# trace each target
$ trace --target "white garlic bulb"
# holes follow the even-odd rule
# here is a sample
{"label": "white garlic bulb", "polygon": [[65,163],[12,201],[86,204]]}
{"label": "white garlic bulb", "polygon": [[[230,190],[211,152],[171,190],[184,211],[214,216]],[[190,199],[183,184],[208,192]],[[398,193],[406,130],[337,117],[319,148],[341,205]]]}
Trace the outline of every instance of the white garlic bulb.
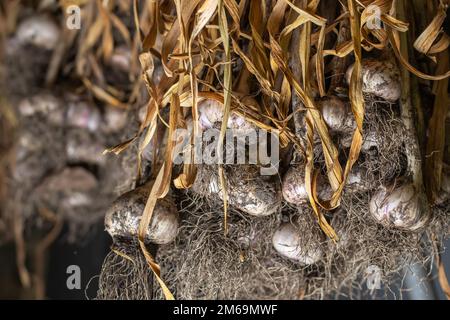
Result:
{"label": "white garlic bulb", "polygon": [[[373,59],[365,59],[362,63],[362,68],[361,73],[363,85],[363,92],[379,97],[390,102],[395,102],[401,98],[401,88],[400,73],[397,65],[390,61],[384,60],[381,61]],[[347,71],[346,76],[347,82],[349,85],[354,66],[352,64]]]}
{"label": "white garlic bulb", "polygon": [[51,124],[58,125],[62,125],[64,121],[64,111],[63,104],[61,100],[55,96],[49,93],[42,93],[33,96],[29,98],[24,99],[19,102],[18,109],[21,115],[27,117],[38,115],[44,116]]}
{"label": "white garlic bulb", "polygon": [[373,176],[369,174],[366,170],[358,166],[353,166],[347,178],[346,187],[345,185],[345,190],[353,192],[364,192],[369,191],[373,186],[374,182]]}
{"label": "white garlic bulb", "polygon": [[426,202],[417,190],[413,184],[403,184],[399,186],[395,185],[387,187],[382,186],[378,190],[372,197],[369,204],[369,212],[376,221],[386,226],[411,231],[417,230],[425,226],[429,219],[425,206]]}
{"label": "white garlic bulb", "polygon": [[325,98],[318,103],[318,105],[322,113],[323,118],[325,122],[331,130],[338,131],[348,131],[354,129],[356,126],[354,118],[352,113],[349,107],[341,100],[337,96],[333,96]]}
{"label": "white garlic bulb", "polygon": [[[213,128],[216,123],[222,122],[223,118],[223,107],[218,101],[211,99],[204,99],[198,104],[199,116],[199,122],[202,129],[203,130],[209,129]],[[228,121],[227,127],[231,129],[242,130],[253,130],[256,128],[244,118],[240,116],[233,112],[231,112]]]}
{"label": "white garlic bulb", "polygon": [[105,112],[103,118],[103,122],[101,123],[101,127],[102,131],[106,133],[110,133],[117,132],[121,130],[126,126],[128,118],[128,115],[126,111],[117,109],[117,108],[112,107],[108,106],[107,108],[106,106]]}
{"label": "white garlic bulb", "polygon": [[[270,177],[261,176],[257,166],[251,165],[237,165],[234,169],[226,171],[227,195],[228,204],[233,207],[254,216],[265,216],[270,215],[277,211],[281,205],[281,196],[279,190],[279,185]],[[217,172],[217,167],[203,166],[198,166],[196,179],[192,187],[192,191],[201,194],[211,197],[216,197],[223,201],[223,194]]]}
{"label": "white garlic bulb", "polygon": [[96,177],[92,173],[81,167],[66,167],[60,172],[47,176],[42,182],[36,190],[37,194],[47,193],[52,196],[60,197],[59,193],[65,193],[64,197],[68,197],[73,193],[88,193],[98,187],[98,182]]}
{"label": "white garlic bulb", "polygon": [[[107,211],[105,218],[105,226],[107,231],[113,239],[120,240],[136,241],[142,214],[143,213],[150,190],[147,184],[121,196],[116,200]],[[167,244],[173,241],[177,235],[179,223],[178,212],[173,200],[168,196],[163,199],[159,199],[154,209],[151,221],[145,237],[145,243],[163,244]]]}
{"label": "white garlic bulb", "polygon": [[77,221],[81,223],[86,223],[89,218],[96,219],[92,211],[93,206],[95,207],[98,200],[94,195],[98,193],[99,184],[97,179],[94,174],[81,167],[65,167],[62,171],[46,176],[41,183],[33,192],[31,196],[36,205],[49,208],[62,215],[69,221],[73,222]]}
{"label": "white garlic bulb", "polygon": [[76,101],[69,103],[67,114],[67,125],[80,128],[87,129],[90,131],[95,131],[100,127],[101,116],[99,111],[96,106],[89,103],[85,101]]}
{"label": "white garlic bulb", "polygon": [[[380,139],[379,134],[375,131],[364,131],[363,134],[363,141],[361,147],[361,151],[364,152],[368,152],[379,147]],[[354,135],[349,132],[348,133],[343,135],[340,141],[342,147],[346,148],[350,148],[352,142],[353,136]]]}
{"label": "white garlic bulb", "polygon": [[60,30],[58,26],[50,17],[43,15],[34,15],[27,18],[20,23],[17,30],[17,38],[21,44],[30,44],[43,49],[50,50],[55,48],[59,40],[60,34]]}
{"label": "white garlic bulb", "polygon": [[65,151],[66,151],[67,160],[71,163],[87,163],[99,165],[104,165],[107,159],[103,152],[106,148],[106,146],[98,141],[94,140],[92,135],[87,132],[79,130],[71,130],[67,132]]}
{"label": "white garlic bulb", "polygon": [[[290,167],[286,173],[283,178],[282,185],[282,193],[284,200],[292,204],[303,204],[308,202],[309,198],[306,190],[305,181],[305,175],[304,168],[294,167]],[[317,179],[317,191],[319,199],[324,200],[328,200],[332,197],[333,192],[330,185],[324,181],[323,177],[319,176]]]}
{"label": "white garlic bulb", "polygon": [[110,60],[110,64],[113,69],[126,73],[130,71],[131,61],[131,53],[130,49],[126,46],[120,46],[116,48],[115,49],[111,56]]}
{"label": "white garlic bulb", "polygon": [[317,263],[322,257],[323,253],[318,242],[316,247],[306,249],[301,247],[301,234],[293,225],[289,223],[285,223],[278,228],[275,232],[272,239],[272,243],[275,250],[281,255],[286,258],[290,259],[299,263],[303,265],[309,265]]}

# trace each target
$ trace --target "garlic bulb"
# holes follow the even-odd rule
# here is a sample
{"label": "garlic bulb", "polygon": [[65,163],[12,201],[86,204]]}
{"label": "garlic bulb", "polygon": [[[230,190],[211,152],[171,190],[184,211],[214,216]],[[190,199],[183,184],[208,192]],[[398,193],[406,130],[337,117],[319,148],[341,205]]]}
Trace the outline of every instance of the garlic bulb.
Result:
{"label": "garlic bulb", "polygon": [[[203,130],[209,129],[213,128],[216,123],[222,122],[223,118],[223,107],[218,101],[211,99],[206,99],[201,101],[198,105],[199,115],[199,122],[202,129]],[[242,130],[254,130],[255,128],[252,124],[247,121],[242,117],[231,111],[228,121],[227,127],[231,129]]]}
{"label": "garlic bulb", "polygon": [[368,172],[362,168],[357,166],[353,166],[347,178],[345,189],[346,191],[357,192],[364,192],[369,191],[373,186],[374,180],[372,175]]}
{"label": "garlic bulb", "polygon": [[67,167],[60,172],[56,174],[51,175],[46,178],[42,185],[45,185],[45,189],[54,192],[63,191],[88,191],[93,189],[97,187],[98,182],[95,176],[91,173],[82,167]]}
{"label": "garlic bulb", "polygon": [[[397,65],[390,61],[381,61],[373,59],[365,59],[362,63],[361,75],[363,84],[363,92],[379,97],[389,102],[395,102],[401,98],[401,90],[400,73]],[[347,71],[346,76],[347,82],[349,85],[354,65],[351,65]]]}
{"label": "garlic bulb", "polygon": [[[364,152],[368,152],[379,147],[380,138],[378,133],[375,131],[364,131],[363,134],[363,142],[361,146],[361,151]],[[340,142],[343,148],[350,148],[352,143],[353,135],[351,134],[344,134],[341,139]]]}
{"label": "garlic bulb", "polygon": [[19,161],[24,160],[32,154],[37,153],[45,148],[45,142],[36,138],[33,132],[31,132],[24,130],[18,138],[17,143],[15,157],[16,157],[16,161],[21,162]]}
{"label": "garlic bulb", "polygon": [[90,131],[95,131],[100,127],[101,116],[99,110],[95,106],[88,103],[84,101],[76,101],[69,103],[67,114],[67,125],[80,128],[87,129]]}
{"label": "garlic bulb", "polygon": [[34,15],[23,20],[19,25],[17,31],[17,38],[21,44],[30,44],[43,49],[50,50],[55,48],[59,40],[60,34],[60,30],[56,23],[49,17],[42,15]]}
{"label": "garlic bulb", "polygon": [[51,124],[58,125],[62,125],[64,121],[64,111],[63,104],[61,100],[55,96],[49,93],[42,93],[31,97],[23,99],[19,102],[18,109],[22,116],[27,117],[38,115],[43,115]]}
{"label": "garlic bulb", "polygon": [[[290,167],[286,173],[283,178],[282,185],[282,190],[283,198],[288,202],[292,204],[303,204],[308,202],[309,198],[306,190],[305,181],[305,177],[304,168]],[[329,184],[325,182],[321,175],[317,179],[317,191],[319,199],[326,200],[330,199],[333,193],[331,188]]]}
{"label": "garlic bulb", "polygon": [[33,197],[37,198],[36,201],[43,206],[47,206],[58,211],[58,213],[63,214],[68,217],[76,219],[81,219],[81,215],[79,210],[84,210],[90,206],[95,205],[96,200],[93,194],[97,191],[98,185],[98,180],[92,173],[81,167],[67,167],[60,172],[47,176],[41,184],[37,187],[33,193]]}
{"label": "garlic bulb", "polygon": [[340,131],[347,131],[355,128],[356,127],[352,112],[348,106],[341,100],[337,96],[332,96],[326,98],[318,103],[318,105],[322,113],[323,118],[325,122],[331,130]]}
{"label": "garlic bulb", "polygon": [[376,193],[372,197],[369,204],[369,211],[376,221],[386,226],[410,231],[414,231],[426,225],[429,218],[425,208],[426,202],[416,189],[413,184],[403,184],[399,186],[380,187]]}
{"label": "garlic bulb", "polygon": [[[150,190],[149,185],[144,185],[121,196],[116,200],[106,212],[105,221],[105,226],[107,231],[113,239],[137,240],[139,226],[141,219]],[[167,244],[173,241],[177,235],[179,222],[178,221],[178,211],[172,199],[168,195],[166,198],[158,200],[153,212],[152,218],[145,237],[145,243],[163,244]]]}
{"label": "garlic bulb", "polygon": [[439,205],[443,204],[450,199],[450,167],[445,165],[442,171],[441,182],[441,188],[435,200],[435,204]]}
{"label": "garlic bulb", "polygon": [[67,159],[71,163],[87,163],[101,165],[105,164],[107,158],[102,152],[106,149],[106,146],[98,141],[96,141],[92,135],[85,131],[75,129],[67,132],[66,143],[65,147]]}
{"label": "garlic bulb", "polygon": [[45,114],[56,111],[61,105],[61,101],[54,96],[50,94],[46,93],[42,93],[31,97],[30,98],[26,98],[20,101],[18,107],[19,111],[22,116],[32,116],[39,113]]}
{"label": "garlic bulb", "polygon": [[113,107],[107,107],[104,114],[103,121],[101,124],[101,128],[103,132],[108,133],[118,132],[119,131],[123,129],[127,123],[128,117],[128,116],[127,112],[123,110],[119,110]]}
{"label": "garlic bulb", "polygon": [[131,52],[129,48],[125,46],[120,46],[116,48],[115,49],[111,56],[110,60],[110,64],[113,69],[126,73],[130,71],[131,61]]}
{"label": "garlic bulb", "polygon": [[[281,205],[281,196],[276,181],[272,181],[273,177],[269,177],[261,176],[257,166],[251,165],[237,165],[230,169],[226,170],[227,194],[228,205],[254,216],[265,216],[270,215],[277,211]],[[217,167],[199,166],[196,179],[192,187],[193,192],[211,197],[216,197],[223,201],[223,194],[217,174]]]}
{"label": "garlic bulb", "polygon": [[322,257],[322,251],[318,242],[316,247],[312,248],[305,249],[301,247],[301,234],[293,225],[289,223],[285,223],[278,228],[275,232],[272,239],[272,243],[275,250],[281,255],[286,258],[290,259],[299,263],[303,265],[309,265],[317,263]]}

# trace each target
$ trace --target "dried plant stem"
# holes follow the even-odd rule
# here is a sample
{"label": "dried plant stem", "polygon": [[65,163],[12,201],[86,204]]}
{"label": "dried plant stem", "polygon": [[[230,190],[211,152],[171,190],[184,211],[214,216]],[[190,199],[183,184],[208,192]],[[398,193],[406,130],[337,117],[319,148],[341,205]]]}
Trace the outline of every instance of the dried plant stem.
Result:
{"label": "dried plant stem", "polygon": [[[446,132],[446,119],[449,108],[449,99],[447,89],[448,91],[449,78],[436,82],[436,91],[432,117],[429,124],[429,137],[426,150],[427,156],[425,164],[426,179],[426,183],[429,199],[434,200],[440,189],[441,185],[441,178],[443,166]],[[449,56],[448,52],[443,52],[438,55],[438,63],[437,72],[448,69],[449,65]]]}
{"label": "dried plant stem", "polygon": [[[342,58],[337,56],[333,58],[331,63],[332,75],[331,73],[332,78],[328,92],[332,94],[335,89],[343,85],[343,81],[345,76],[345,72],[348,65],[349,60],[349,56]],[[351,34],[350,27],[348,18],[341,21],[338,35],[337,37],[336,48],[339,48],[343,44],[351,40]]]}
{"label": "dried plant stem", "polygon": [[23,235],[23,218],[21,214],[17,211],[13,214],[14,234],[16,249],[16,260],[19,276],[21,283],[24,288],[29,288],[31,284],[31,279],[30,274],[26,266],[26,246],[25,241]]}
{"label": "dried plant stem", "polygon": [[[405,134],[408,136],[405,148],[408,161],[408,170],[411,174],[414,185],[420,190],[423,190],[423,182],[421,158],[415,125],[413,106],[411,102],[411,87],[410,74],[406,68],[402,67],[401,69],[402,89],[402,94],[400,102],[401,111],[401,115],[405,128]],[[408,37],[405,32],[400,35],[402,55],[407,58],[408,56]],[[398,14],[400,19],[405,18],[405,1],[403,0],[398,1]]]}
{"label": "dried plant stem", "polygon": [[37,245],[34,251],[34,272],[33,276],[34,288],[34,298],[40,300],[45,299],[45,269],[45,262],[46,252],[49,247],[56,239],[60,233],[62,229],[63,225],[63,220],[61,216],[56,214],[52,212],[46,208],[42,208],[40,211],[44,216],[54,224],[53,228],[50,231]]}
{"label": "dried plant stem", "polygon": [[65,57],[67,51],[72,45],[76,37],[77,33],[75,30],[70,30],[66,28],[61,33],[59,41],[52,55],[47,71],[46,78],[45,82],[47,86],[53,85],[56,79],[62,63]]}
{"label": "dried plant stem", "polygon": [[[290,48],[292,54],[290,58],[290,67],[292,70],[293,75],[300,85],[302,84],[301,73],[301,64],[299,55],[300,35],[300,31],[302,27],[300,27],[293,31],[292,36]],[[292,90],[292,108],[294,123],[295,133],[298,138],[302,138],[304,135],[304,124],[303,119],[304,115],[299,111],[304,107],[302,103],[295,90]]]}

